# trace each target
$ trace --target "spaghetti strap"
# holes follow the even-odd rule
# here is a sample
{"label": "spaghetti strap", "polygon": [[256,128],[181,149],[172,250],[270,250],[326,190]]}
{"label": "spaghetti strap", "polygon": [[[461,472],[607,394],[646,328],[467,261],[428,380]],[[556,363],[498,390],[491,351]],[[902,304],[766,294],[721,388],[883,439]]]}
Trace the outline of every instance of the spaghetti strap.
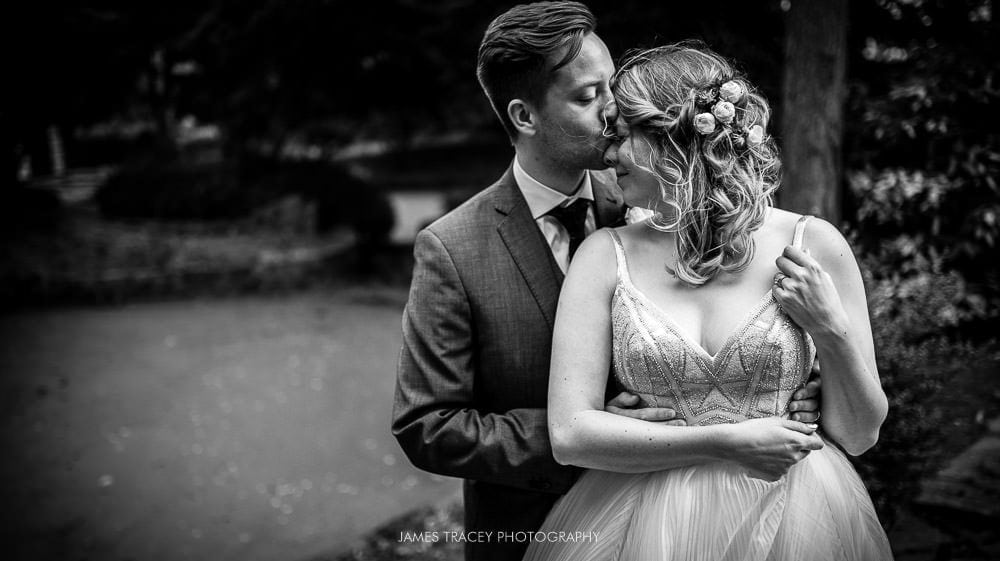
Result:
{"label": "spaghetti strap", "polygon": [[614,243],[616,258],[617,270],[617,279],[620,281],[624,280],[630,282],[623,243],[615,230],[609,227],[606,231],[609,233]]}
{"label": "spaghetti strap", "polygon": [[808,215],[803,215],[796,223],[793,236],[792,246],[798,249],[802,249],[802,244],[806,223],[814,216]]}

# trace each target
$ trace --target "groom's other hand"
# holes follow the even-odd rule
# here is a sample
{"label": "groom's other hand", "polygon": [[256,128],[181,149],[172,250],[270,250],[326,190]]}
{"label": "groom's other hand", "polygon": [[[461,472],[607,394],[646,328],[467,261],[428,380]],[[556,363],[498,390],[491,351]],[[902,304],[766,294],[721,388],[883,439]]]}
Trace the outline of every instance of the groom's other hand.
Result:
{"label": "groom's other hand", "polygon": [[821,387],[820,366],[818,359],[814,361],[809,383],[802,388],[796,391],[792,396],[792,400],[789,404],[789,411],[792,413],[790,419],[804,423],[816,423],[820,417],[820,391]]}
{"label": "groom's other hand", "polygon": [[611,413],[636,419],[676,426],[686,426],[685,420],[677,417],[675,409],[670,408],[648,407],[637,407],[641,402],[639,396],[626,392],[622,392],[606,403],[605,410]]}

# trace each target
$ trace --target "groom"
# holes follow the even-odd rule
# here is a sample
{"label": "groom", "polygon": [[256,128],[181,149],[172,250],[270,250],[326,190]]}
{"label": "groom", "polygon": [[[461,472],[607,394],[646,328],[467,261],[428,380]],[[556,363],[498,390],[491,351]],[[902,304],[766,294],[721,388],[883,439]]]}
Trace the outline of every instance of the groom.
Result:
{"label": "groom", "polygon": [[[403,344],[399,360],[392,430],[413,465],[435,473],[464,478],[465,532],[493,532],[487,541],[466,544],[466,560],[520,560],[528,542],[502,538],[500,533],[531,532],[538,529],[554,503],[574,483],[579,469],[554,462],[547,433],[546,406],[552,331],[560,287],[572,255],[584,237],[599,228],[623,224],[623,197],[602,159],[610,141],[602,132],[617,116],[608,84],[614,69],[607,46],[594,34],[595,18],[584,5],[574,2],[544,2],[514,7],[491,22],[480,45],[477,72],[482,86],[514,146],[515,159],[497,182],[419,233],[414,244],[415,265],[409,298],[403,317]],[[646,420],[683,424],[670,409],[630,409],[639,399],[623,393],[610,401],[606,410]],[[573,529],[600,532],[599,528]]]}
{"label": "groom", "polygon": [[[494,531],[490,542],[466,544],[466,560],[519,560],[528,543],[497,539],[497,532],[536,531],[553,504],[574,483],[579,469],[554,462],[547,433],[546,404],[552,330],[560,286],[573,252],[585,236],[600,227],[621,225],[624,201],[611,172],[600,172],[609,140],[602,135],[605,124],[616,118],[608,83],[614,68],[608,49],[594,33],[595,17],[582,4],[546,2],[515,7],[492,21],[480,46],[477,72],[483,88],[514,146],[515,161],[497,182],[418,234],[414,250],[416,260],[409,299],[403,318],[403,345],[400,356],[392,429],[401,446],[415,466],[436,473],[464,478],[465,531]],[[668,421],[674,414],[668,410],[630,410],[627,414]]]}

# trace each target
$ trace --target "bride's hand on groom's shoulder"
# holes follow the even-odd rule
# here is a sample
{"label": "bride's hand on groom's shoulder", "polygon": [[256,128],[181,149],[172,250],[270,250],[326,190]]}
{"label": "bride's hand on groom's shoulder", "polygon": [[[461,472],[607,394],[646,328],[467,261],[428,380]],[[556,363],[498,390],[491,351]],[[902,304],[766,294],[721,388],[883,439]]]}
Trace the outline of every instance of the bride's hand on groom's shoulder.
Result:
{"label": "bride's hand on groom's shoulder", "polygon": [[622,392],[605,404],[605,411],[614,414],[636,419],[676,426],[686,426],[684,418],[678,418],[675,410],[671,408],[643,407],[639,396],[626,392]]}

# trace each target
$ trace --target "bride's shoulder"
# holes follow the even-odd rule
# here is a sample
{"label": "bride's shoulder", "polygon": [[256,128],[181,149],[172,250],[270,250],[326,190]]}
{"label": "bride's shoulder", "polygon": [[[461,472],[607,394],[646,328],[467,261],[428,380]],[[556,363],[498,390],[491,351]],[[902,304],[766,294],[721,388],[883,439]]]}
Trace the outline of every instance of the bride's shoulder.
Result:
{"label": "bride's shoulder", "polygon": [[572,261],[575,263],[582,258],[586,261],[595,260],[599,262],[610,256],[615,255],[615,244],[621,242],[622,230],[626,227],[616,228],[605,227],[598,230],[586,237],[578,249]]}
{"label": "bride's shoulder", "polygon": [[[795,229],[805,216],[798,213],[776,208],[771,208],[768,213],[760,230],[761,235],[785,241],[790,244],[794,236]],[[839,240],[844,240],[844,236],[837,227],[826,220],[816,216],[810,216],[804,226],[803,236],[804,247],[809,245],[808,241],[824,245],[835,243]]]}
{"label": "bride's shoulder", "polygon": [[566,277],[568,285],[575,286],[582,283],[592,287],[596,285],[607,287],[613,286],[617,277],[617,259],[615,247],[616,242],[612,235],[613,228],[603,228],[588,236],[582,243],[573,256]]}
{"label": "bride's shoulder", "polygon": [[[804,225],[802,244],[802,248],[807,250],[819,261],[824,264],[831,265],[842,263],[846,260],[854,261],[854,256],[849,243],[839,228],[823,218],[812,216]],[[762,234],[783,246],[791,245],[796,227],[804,215],[780,209],[771,209],[761,230]]]}
{"label": "bride's shoulder", "polygon": [[657,248],[669,243],[674,234],[660,231],[650,227],[646,221],[642,220],[618,227],[605,229],[609,233],[608,237],[613,238],[616,245],[620,245],[626,256],[636,256],[647,253],[652,248]]}
{"label": "bride's shoulder", "polygon": [[773,207],[767,210],[760,232],[769,236],[784,237],[787,233],[787,238],[790,239],[795,226],[803,215],[793,212]]}
{"label": "bride's shoulder", "polygon": [[617,227],[608,227],[600,229],[589,236],[583,241],[572,260],[573,265],[579,262],[589,268],[609,268],[614,270],[617,259],[616,245],[627,255],[639,248],[640,244],[646,243],[649,230],[640,223],[635,223]]}

